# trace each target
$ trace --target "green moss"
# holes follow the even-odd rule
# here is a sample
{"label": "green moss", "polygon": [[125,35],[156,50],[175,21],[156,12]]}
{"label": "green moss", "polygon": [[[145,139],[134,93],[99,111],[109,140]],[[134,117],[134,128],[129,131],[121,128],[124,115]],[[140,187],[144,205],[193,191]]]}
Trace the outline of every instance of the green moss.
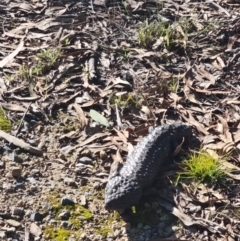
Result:
{"label": "green moss", "polygon": [[57,190],[56,190],[49,192],[46,198],[53,208],[54,219],[58,221],[60,224],[60,220],[59,215],[62,211],[66,210],[70,211],[71,215],[71,216],[68,221],[72,224],[71,229],[71,230],[66,229],[62,228],[56,228],[50,225],[49,225],[45,228],[44,233],[46,237],[48,240],[61,241],[68,241],[70,235],[76,238],[80,238],[82,234],[82,232],[78,230],[81,228],[83,219],[84,220],[90,220],[94,217],[90,211],[79,204],[68,205],[62,206],[60,201],[61,199],[59,194]]}
{"label": "green moss", "polygon": [[10,132],[10,131],[12,127],[11,123],[4,115],[4,113],[2,109],[0,109],[0,130],[2,130],[6,132]]}
{"label": "green moss", "polygon": [[112,234],[113,232],[114,231],[110,228],[113,222],[115,221],[119,222],[123,222],[120,217],[120,214],[118,212],[114,212],[112,213],[106,218],[101,219],[98,223],[98,226],[101,228],[96,229],[96,233],[99,234],[105,238],[106,238],[108,234]]}
{"label": "green moss", "polygon": [[59,220],[60,222],[59,214],[65,210],[66,210],[70,211],[71,215],[68,221],[73,225],[73,228],[79,229],[82,225],[82,221],[90,221],[93,217],[92,213],[90,211],[79,204],[67,205],[62,206],[60,202],[60,197],[57,191],[51,191],[47,197],[47,201],[51,204],[53,208],[53,212],[55,220]]}
{"label": "green moss", "polygon": [[108,226],[104,226],[99,229],[96,229],[96,233],[99,234],[105,238],[106,238],[109,233],[112,233],[112,231]]}
{"label": "green moss", "polygon": [[67,230],[63,228],[54,228],[54,227],[50,225],[46,227],[44,231],[44,235],[47,240],[58,241],[68,241],[70,236],[71,234],[71,236],[76,238],[80,238],[82,234],[83,233],[79,231]]}
{"label": "green moss", "polygon": [[93,216],[91,212],[87,209],[78,204],[74,204],[71,209],[68,210],[72,210],[71,213],[71,219],[70,217],[69,222],[71,222],[73,224],[74,228],[79,229],[81,227],[82,223],[82,221],[86,220],[88,221],[92,220]]}
{"label": "green moss", "polygon": [[55,241],[68,241],[68,240],[70,236],[70,231],[62,228],[58,228],[56,229],[51,226],[47,226],[45,229],[44,233],[47,239],[49,239]]}

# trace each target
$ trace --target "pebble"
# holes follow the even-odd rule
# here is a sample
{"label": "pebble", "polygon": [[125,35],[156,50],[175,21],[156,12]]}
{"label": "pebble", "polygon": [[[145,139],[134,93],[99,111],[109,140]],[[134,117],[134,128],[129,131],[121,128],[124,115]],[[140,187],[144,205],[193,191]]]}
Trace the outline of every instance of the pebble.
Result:
{"label": "pebble", "polygon": [[18,216],[23,216],[25,212],[22,208],[14,207],[12,209],[12,214]]}
{"label": "pebble", "polygon": [[72,146],[70,145],[63,147],[61,149],[62,152],[66,152],[72,148]]}
{"label": "pebble", "polygon": [[6,237],[6,232],[4,231],[0,231],[0,237],[1,239],[5,239]]}
{"label": "pebble", "polygon": [[4,168],[4,162],[2,161],[0,161],[0,168]]}
{"label": "pebble", "polygon": [[23,182],[16,182],[15,185],[16,188],[21,189],[25,189],[25,186]]}
{"label": "pebble", "polygon": [[13,177],[17,178],[20,177],[21,177],[21,173],[22,169],[19,167],[16,167],[12,168],[11,172]]}
{"label": "pebble", "polygon": [[58,224],[58,221],[54,219],[50,219],[49,222],[49,224],[56,225]]}
{"label": "pebble", "polygon": [[152,228],[148,225],[147,225],[146,226],[145,225],[143,229],[145,230],[148,230]]}
{"label": "pebble", "polygon": [[145,241],[147,241],[151,239],[151,230],[147,230],[145,233]]}
{"label": "pebble", "polygon": [[137,227],[139,229],[141,229],[143,226],[142,222],[141,224],[140,222]]}
{"label": "pebble", "polygon": [[80,158],[79,161],[80,162],[86,164],[92,164],[93,160],[90,158],[86,156],[84,156]]}
{"label": "pebble", "polygon": [[66,177],[65,179],[64,177],[64,183],[67,185],[71,186],[75,186],[76,184],[76,182],[71,178]]}
{"label": "pebble", "polygon": [[33,221],[40,221],[41,222],[43,218],[42,214],[41,214],[37,212],[33,213],[30,215],[30,220]]}
{"label": "pebble", "polygon": [[67,221],[62,221],[61,223],[61,227],[68,228],[72,226],[72,223],[71,223]]}
{"label": "pebble", "polygon": [[21,223],[17,221],[12,219],[9,219],[5,221],[11,226],[15,227],[19,227],[21,224]]}
{"label": "pebble", "polygon": [[9,159],[12,161],[20,163],[23,162],[23,159],[17,155],[15,155],[17,154],[13,152],[9,154]]}
{"label": "pebble", "polygon": [[26,178],[27,181],[33,184],[37,182],[33,177],[30,177]]}
{"label": "pebble", "polygon": [[66,196],[62,198],[61,201],[61,205],[64,205],[62,206],[66,205],[70,205],[74,204],[73,200],[69,197]]}
{"label": "pebble", "polygon": [[58,215],[60,219],[61,218],[63,220],[68,220],[70,216],[71,216],[69,211],[65,210],[63,211]]}
{"label": "pebble", "polygon": [[41,173],[40,172],[38,169],[33,169],[31,170],[31,174],[33,177],[37,177],[40,176]]}
{"label": "pebble", "polygon": [[8,192],[14,192],[15,190],[15,186],[10,183],[3,183],[3,189],[4,189]]}
{"label": "pebble", "polygon": [[39,237],[42,233],[42,231],[40,227],[34,223],[32,223],[30,227],[30,231],[35,237]]}
{"label": "pebble", "polygon": [[[116,230],[115,230],[113,235],[114,237],[118,237],[121,233],[122,232],[118,229]],[[111,237],[111,236],[110,235],[110,237]]]}

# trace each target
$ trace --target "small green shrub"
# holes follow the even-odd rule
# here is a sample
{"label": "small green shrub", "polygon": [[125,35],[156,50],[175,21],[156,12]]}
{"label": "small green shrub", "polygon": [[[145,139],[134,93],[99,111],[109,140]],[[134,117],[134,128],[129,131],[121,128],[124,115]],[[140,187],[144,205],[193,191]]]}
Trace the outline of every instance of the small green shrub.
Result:
{"label": "small green shrub", "polygon": [[142,102],[143,102],[143,98],[141,96],[134,93],[133,94],[127,93],[126,94],[118,95],[112,95],[110,98],[110,104],[114,106],[115,106],[115,104],[119,106],[120,107],[126,108],[130,108],[131,106],[135,106],[137,108],[141,108]]}
{"label": "small green shrub", "polygon": [[180,166],[182,170],[178,174],[178,181],[181,177],[181,179],[189,179],[193,180],[197,182],[203,182],[212,183],[216,181],[220,181],[224,179],[226,175],[223,169],[221,169],[221,164],[220,160],[213,157],[206,152],[205,151],[201,151],[199,152],[195,152],[189,155],[188,159],[184,160],[181,164]]}
{"label": "small green shrub", "polygon": [[138,34],[138,38],[139,44],[143,47],[151,47],[154,42],[157,39],[161,38],[161,37],[165,39],[167,45],[171,44],[170,43],[170,37],[171,27],[169,24],[162,22],[158,22],[148,23],[147,19],[144,24],[140,27]]}
{"label": "small green shrub", "polygon": [[5,132],[10,132],[11,128],[12,128],[12,124],[11,123],[4,115],[4,113],[2,109],[0,109],[0,130],[7,131]]}

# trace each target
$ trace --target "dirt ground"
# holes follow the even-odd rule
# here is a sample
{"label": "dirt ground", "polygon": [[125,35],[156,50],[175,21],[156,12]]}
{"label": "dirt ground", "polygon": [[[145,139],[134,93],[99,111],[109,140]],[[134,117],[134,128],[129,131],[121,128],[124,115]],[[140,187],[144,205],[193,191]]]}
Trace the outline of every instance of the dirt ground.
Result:
{"label": "dirt ground", "polygon": [[[0,165],[0,240],[19,241],[39,240],[72,241],[82,240],[133,241],[171,241],[184,240],[235,241],[240,240],[240,173],[239,155],[240,143],[240,5],[238,0],[152,0],[147,1],[121,0],[91,0],[87,1],[65,0],[0,0]],[[176,171],[171,168],[161,174],[155,184],[159,194],[140,202],[130,219],[126,220],[117,212],[109,212],[104,209],[104,190],[112,163],[125,161],[127,155],[141,138],[147,135],[149,126],[156,126],[181,121],[192,126],[199,147],[211,155],[222,159],[221,167],[227,172],[227,181],[223,184],[216,182],[211,185],[180,180],[176,183]]]}

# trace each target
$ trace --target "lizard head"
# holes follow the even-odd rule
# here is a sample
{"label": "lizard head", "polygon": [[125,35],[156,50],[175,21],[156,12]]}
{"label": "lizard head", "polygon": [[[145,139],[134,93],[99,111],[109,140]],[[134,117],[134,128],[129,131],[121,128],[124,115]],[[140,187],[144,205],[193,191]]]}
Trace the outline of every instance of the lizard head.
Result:
{"label": "lizard head", "polygon": [[142,191],[137,184],[131,181],[131,182],[127,179],[122,178],[120,175],[112,175],[109,179],[105,189],[105,209],[108,210],[122,210],[128,208],[129,208],[138,202],[142,195]]}

